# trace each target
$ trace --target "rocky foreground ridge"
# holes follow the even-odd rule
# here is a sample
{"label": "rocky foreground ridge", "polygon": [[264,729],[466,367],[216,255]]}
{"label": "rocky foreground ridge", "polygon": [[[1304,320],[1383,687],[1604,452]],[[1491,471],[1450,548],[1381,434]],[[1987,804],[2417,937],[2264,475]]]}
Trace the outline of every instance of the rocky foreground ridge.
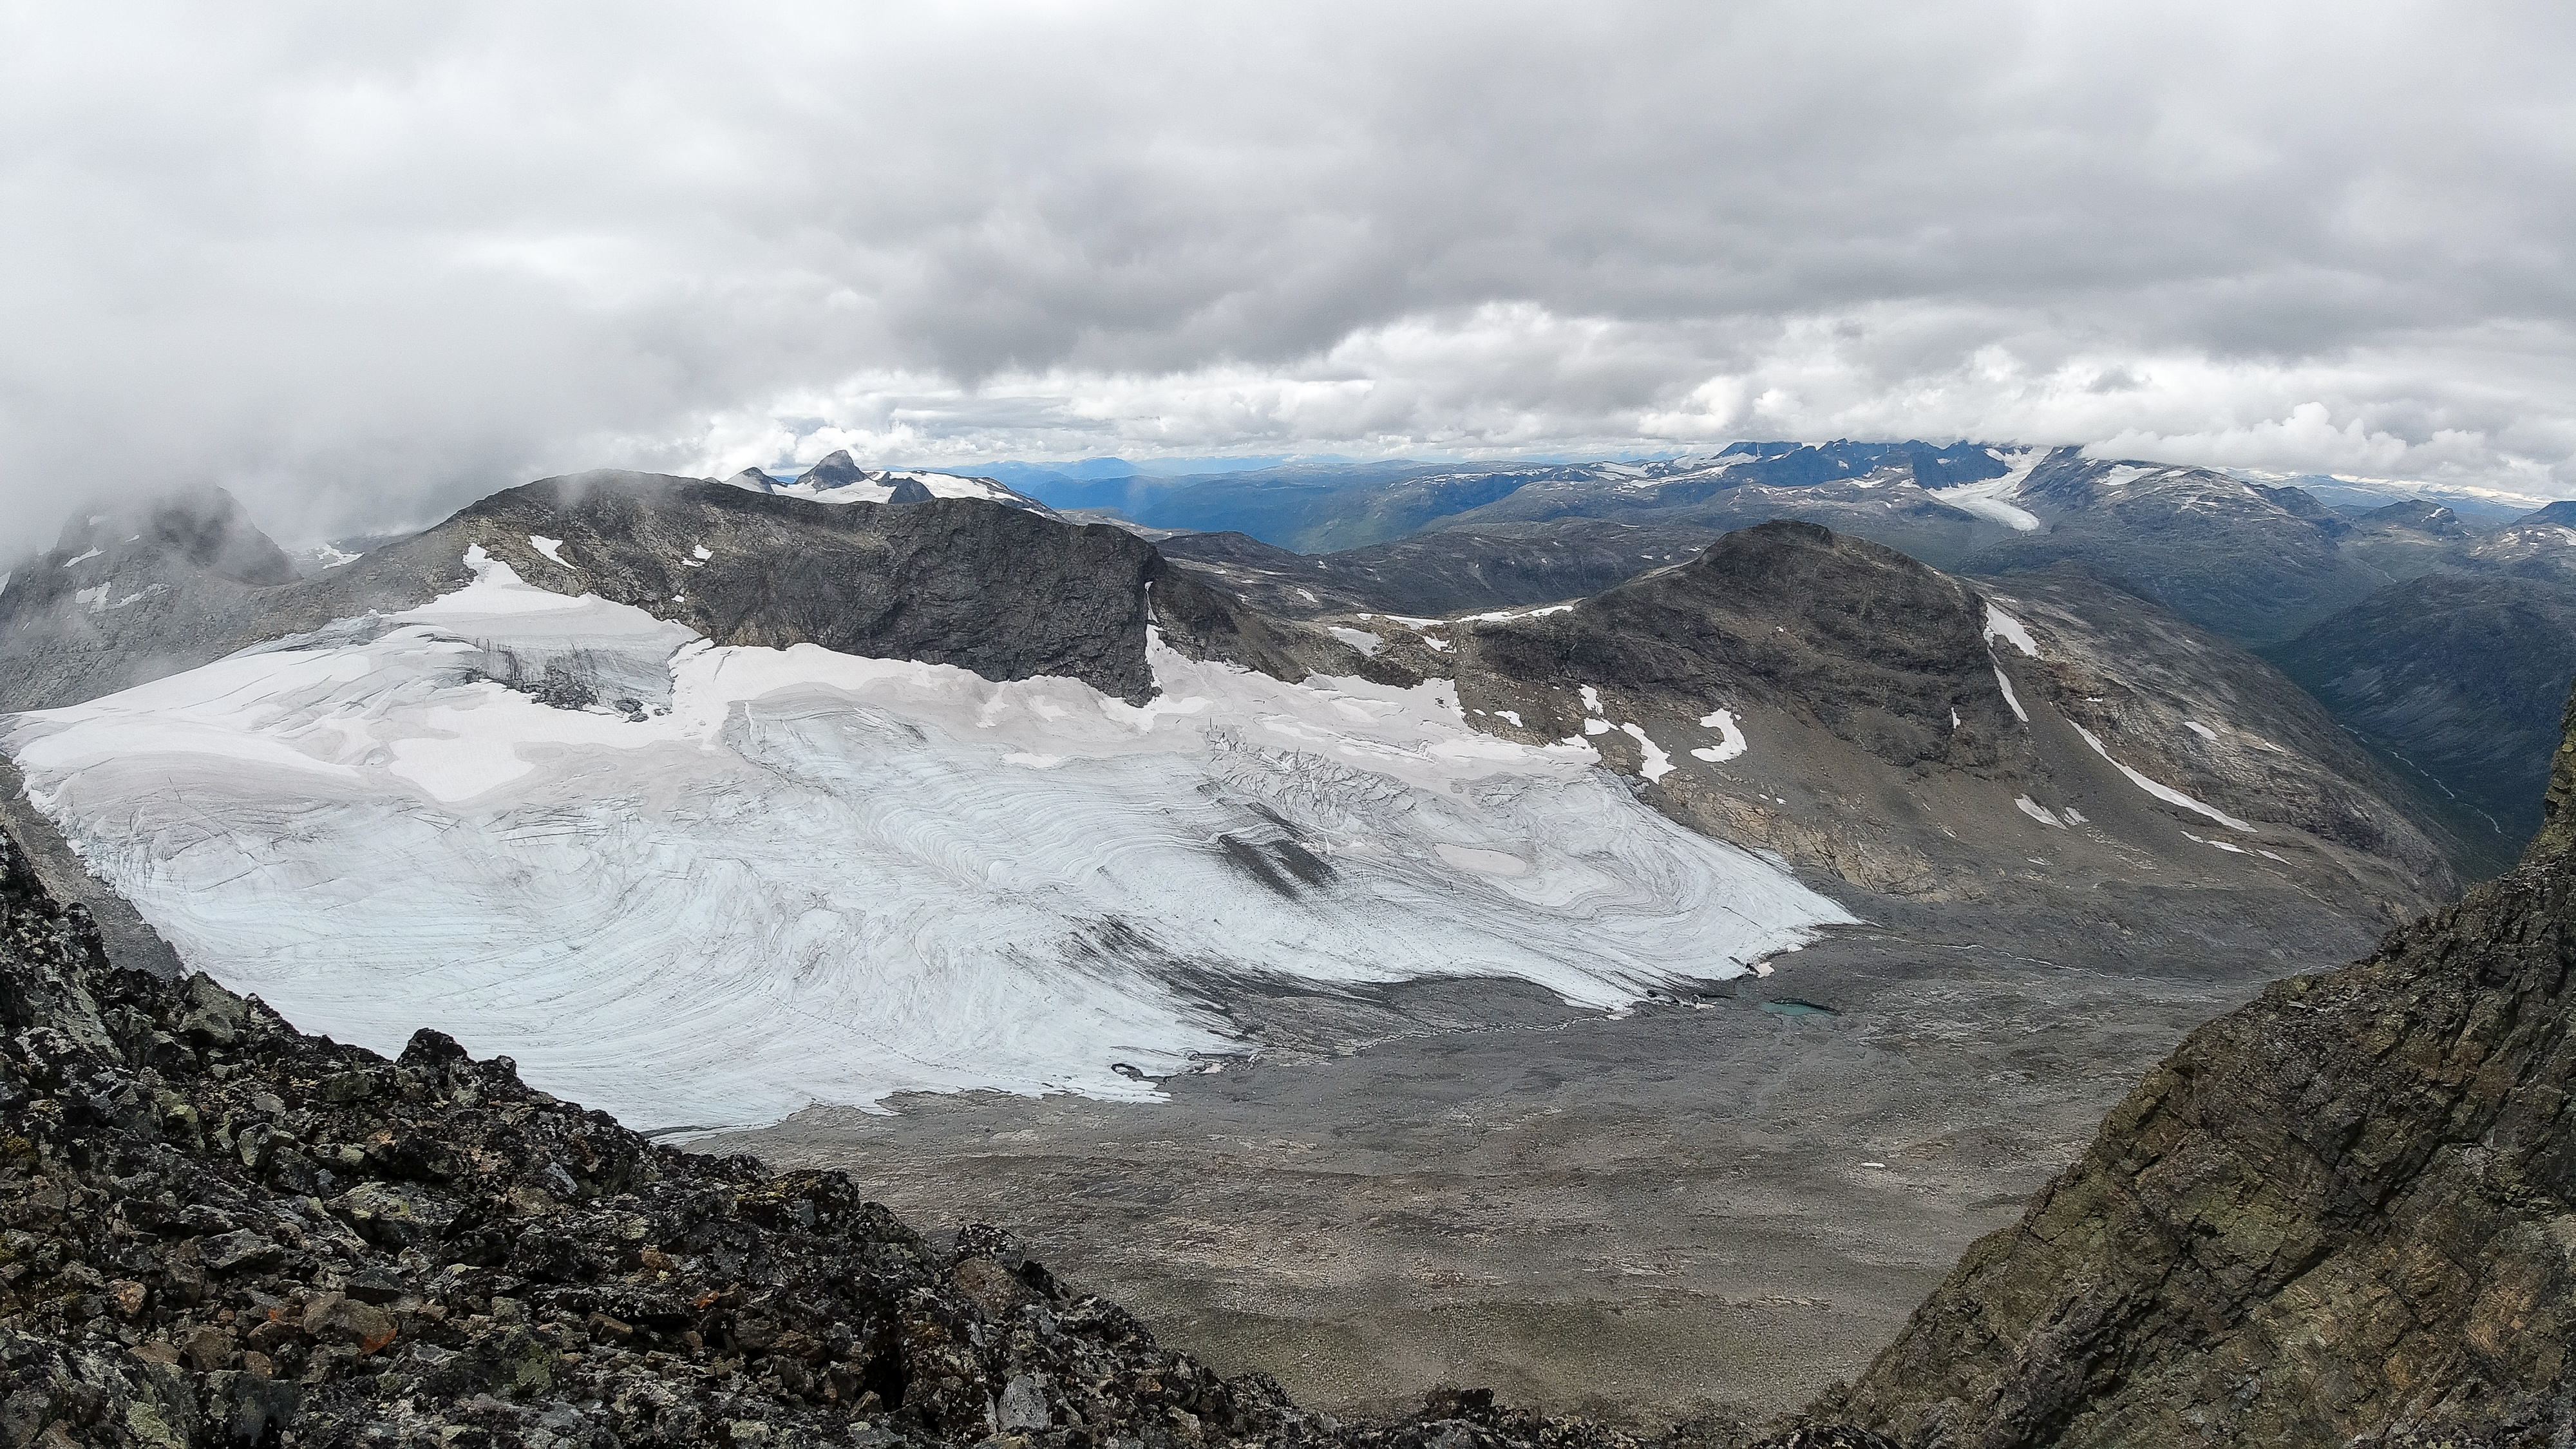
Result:
{"label": "rocky foreground ridge", "polygon": [[[57,906],[0,834],[0,1392],[0,1446],[507,1446],[924,1444],[1182,1449],[1231,1444],[1621,1449],[1635,1441],[1605,1428],[1496,1410],[1489,1394],[1449,1391],[1399,1425],[1348,1426],[1297,1410],[1265,1376],[1221,1379],[1103,1300],[1070,1292],[996,1229],[972,1225],[936,1247],[833,1172],[769,1175],[754,1158],[692,1156],[521,1084],[507,1058],[475,1062],[443,1034],[421,1031],[397,1060],[299,1033],[270,1010],[198,976],[176,985],[110,966],[83,908]],[[1780,1444],[1874,1444],[1850,1431],[1797,1429]]]}
{"label": "rocky foreground ridge", "polygon": [[2560,1446],[2576,1441],[2576,969],[2576,711],[2570,714],[2542,829],[2520,867],[2389,938],[2371,958],[2338,971],[2287,980],[2190,1036],[2106,1121],[2092,1150],[2042,1194],[2019,1224],[1977,1244],[1838,1408],[1909,1446],[2335,1445]]}

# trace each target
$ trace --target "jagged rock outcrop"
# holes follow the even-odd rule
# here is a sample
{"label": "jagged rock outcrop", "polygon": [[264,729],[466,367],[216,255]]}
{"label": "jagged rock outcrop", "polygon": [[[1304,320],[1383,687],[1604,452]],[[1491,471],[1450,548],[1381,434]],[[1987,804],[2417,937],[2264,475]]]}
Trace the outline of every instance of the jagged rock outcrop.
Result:
{"label": "jagged rock outcrop", "polygon": [[2542,829],[2521,867],[2390,938],[2374,956],[2340,971],[2285,981],[2194,1034],[2107,1118],[2096,1144],[2011,1229],[1979,1242],[1850,1393],[1842,1412],[1911,1446],[2341,1445],[2559,1446],[2576,1433],[2576,1042],[2576,746],[2562,747]]}
{"label": "jagged rock outcrop", "polygon": [[521,1084],[507,1058],[476,1062],[440,1033],[420,1032],[396,1061],[309,1035],[200,975],[175,985],[109,966],[83,910],[55,905],[0,834],[0,1446],[489,1446],[971,1444],[1179,1449],[1222,1442],[1481,1449],[1526,1445],[1613,1449],[1632,1441],[1609,1430],[1496,1409],[1488,1394],[1436,1394],[1421,1418],[1390,1426],[1347,1426],[1300,1412],[1259,1375],[1227,1380],[1167,1348],[1116,1306],[1071,1292],[994,1228],[969,1226],[938,1247],[862,1196],[842,1173],[767,1174],[754,1159],[693,1157]]}

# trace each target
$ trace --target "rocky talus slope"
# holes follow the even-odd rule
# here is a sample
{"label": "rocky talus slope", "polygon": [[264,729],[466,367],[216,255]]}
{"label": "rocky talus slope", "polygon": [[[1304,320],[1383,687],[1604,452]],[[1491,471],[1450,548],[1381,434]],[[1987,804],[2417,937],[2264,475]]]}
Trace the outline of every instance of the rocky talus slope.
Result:
{"label": "rocky talus slope", "polygon": [[2337,972],[2289,980],[2194,1034],[2107,1118],[2093,1149],[2039,1198],[2018,1226],[1979,1242],[1852,1391],[1843,1411],[1910,1446],[2341,1445],[2559,1446],[2576,1436],[2576,1043],[2576,743],[2561,747],[2542,830],[2520,867],[2387,940],[2374,956]]}
{"label": "rocky talus slope", "polygon": [[[1168,1448],[1222,1444],[1616,1448],[1632,1441],[1599,1427],[1497,1410],[1485,1393],[1446,1391],[1402,1424],[1357,1427],[1302,1413],[1258,1374],[1223,1381],[1109,1303],[1069,1291],[996,1229],[969,1226],[938,1248],[831,1172],[770,1175],[754,1159],[694,1157],[521,1084],[507,1058],[473,1061],[445,1036],[422,1031],[396,1061],[309,1035],[200,975],[177,985],[109,966],[84,910],[57,906],[0,834],[0,1446],[505,1446],[923,1444]],[[1871,1445],[1852,1431],[1792,1430],[1782,1444]]]}

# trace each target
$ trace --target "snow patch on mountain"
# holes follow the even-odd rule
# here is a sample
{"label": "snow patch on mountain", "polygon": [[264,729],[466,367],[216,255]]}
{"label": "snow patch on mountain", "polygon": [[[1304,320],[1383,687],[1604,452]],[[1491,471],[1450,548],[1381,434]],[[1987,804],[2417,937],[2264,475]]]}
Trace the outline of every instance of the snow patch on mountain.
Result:
{"label": "snow patch on mountain", "polygon": [[1994,667],[1994,673],[2001,692],[2016,719],[2025,724],[2029,723],[2030,717],[2018,698],[2010,679],[1997,661]]}
{"label": "snow patch on mountain", "polygon": [[1990,602],[1987,604],[1982,634],[1990,648],[1997,638],[2005,639],[2027,657],[2034,658],[2040,657],[2038,647],[2025,625]]}
{"label": "snow patch on mountain", "polygon": [[2009,470],[2001,476],[1942,489],[1927,490],[1929,496],[1964,511],[2024,532],[2039,531],[2044,525],[2037,516],[2007,500],[2015,497],[2030,474],[2047,455],[2046,449],[2030,448],[2010,453],[1989,448],[1988,453]]}
{"label": "snow patch on mountain", "polygon": [[1743,755],[1749,749],[1749,741],[1742,731],[1733,712],[1720,707],[1698,720],[1701,727],[1716,730],[1720,736],[1719,745],[1694,749],[1689,752],[1695,757],[1710,763],[1720,763]]}
{"label": "snow patch on mountain", "polygon": [[2093,750],[2143,791],[2164,802],[2194,811],[2230,828],[2251,833],[2256,827],[2148,776],[2113,757],[2098,736],[2081,725],[2074,725],[2076,731]]}
{"label": "snow patch on mountain", "polygon": [[[870,1104],[911,1089],[1154,1095],[1112,1063],[1160,1076],[1242,1044],[1211,1000],[1232,979],[1358,984],[1443,976],[1515,977],[1604,1010],[1686,979],[1731,976],[1847,913],[1756,856],[1680,828],[1635,800],[1584,744],[1527,747],[1470,729],[1446,680],[1404,690],[1346,678],[1293,685],[1149,644],[1161,696],[1135,707],[1063,678],[996,683],[954,667],[791,649],[721,647],[630,607],[543,591],[485,555],[473,584],[414,611],[349,620],[73,708],[11,717],[0,741],[27,775],[30,798],[196,967],[267,1000],[302,1027],[392,1052],[416,1026],[439,1026],[480,1054],[510,1053],[532,1083],[652,1128],[763,1124],[815,1102]],[[632,708],[541,703],[559,678]]]}
{"label": "snow patch on mountain", "polygon": [[1639,743],[1642,758],[1641,772],[1650,784],[1659,783],[1661,778],[1674,769],[1668,753],[1653,741],[1639,724],[1632,722],[1620,725],[1620,730]]}

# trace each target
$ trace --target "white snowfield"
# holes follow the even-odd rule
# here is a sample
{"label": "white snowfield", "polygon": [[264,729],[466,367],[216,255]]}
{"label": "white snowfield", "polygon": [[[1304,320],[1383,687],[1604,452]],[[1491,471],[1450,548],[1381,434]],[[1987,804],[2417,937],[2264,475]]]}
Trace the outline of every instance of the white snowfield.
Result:
{"label": "white snowfield", "polygon": [[1995,521],[2022,532],[2038,531],[2045,525],[2037,516],[2010,502],[2046,455],[2047,449],[2027,448],[2012,453],[1988,448],[1988,455],[2009,469],[2000,477],[1929,491],[1930,496],[1968,513]]}
{"label": "white snowfield", "polygon": [[[448,1030],[478,1054],[509,1053],[532,1083],[654,1130],[768,1123],[811,1103],[872,1104],[907,1089],[1155,1095],[1114,1066],[1162,1077],[1242,1045],[1207,999],[1232,978],[1358,983],[1441,976],[1513,976],[1605,1010],[1682,979],[1731,976],[1847,914],[1755,856],[1674,826],[1601,770],[1587,745],[1524,746],[1468,728],[1445,681],[1405,691],[1344,679],[1293,685],[1150,645],[1163,696],[1138,708],[1062,678],[996,684],[958,668],[791,649],[720,647],[633,608],[538,590],[475,550],[476,582],[417,611],[348,621],[74,708],[9,717],[1,741],[28,776],[30,797],[195,967],[264,998],[300,1026],[391,1053],[420,1025]],[[549,707],[491,680],[494,660],[565,665],[637,682],[643,717]],[[1292,829],[1310,856],[1272,849]]]}

